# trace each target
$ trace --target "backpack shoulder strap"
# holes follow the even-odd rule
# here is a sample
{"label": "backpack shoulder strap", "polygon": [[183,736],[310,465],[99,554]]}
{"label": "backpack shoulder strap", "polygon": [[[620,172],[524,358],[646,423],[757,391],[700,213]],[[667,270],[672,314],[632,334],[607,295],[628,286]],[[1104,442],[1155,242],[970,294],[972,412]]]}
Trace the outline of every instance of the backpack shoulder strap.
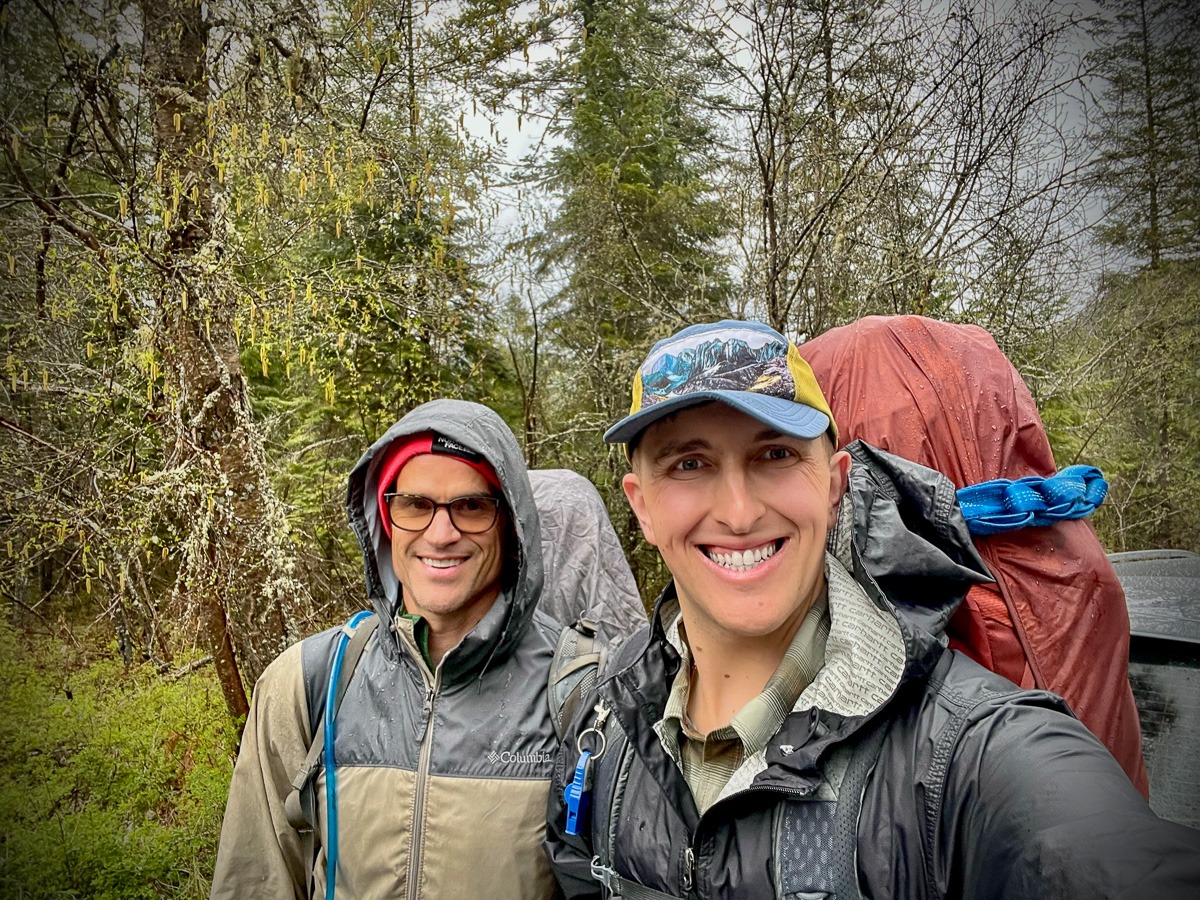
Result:
{"label": "backpack shoulder strap", "polygon": [[[301,836],[302,856],[306,863],[308,875],[308,896],[313,897],[313,868],[316,856],[315,823],[316,819],[314,777],[322,764],[324,737],[324,716],[317,718],[311,742],[305,759],[292,781],[292,790],[285,800],[284,808],[287,821]],[[344,648],[334,700],[334,716],[340,707],[345,692],[368,641],[379,625],[379,616],[372,615],[357,626],[344,625],[342,629],[351,635]]]}
{"label": "backpack shoulder strap", "polygon": [[[346,645],[335,695],[334,710],[335,716],[343,699],[345,692],[368,641],[380,623],[376,616],[372,616],[360,625],[352,628],[348,625],[343,625],[343,630],[349,629],[350,639]],[[311,743],[305,759],[292,782],[294,790],[300,790],[310,782],[322,765],[322,758],[324,731],[324,717],[320,716],[316,721]],[[299,827],[292,821],[293,827]]]}
{"label": "backpack shoulder strap", "polygon": [[840,900],[862,900],[857,871],[858,825],[867,779],[875,767],[891,720],[885,712],[878,721],[867,725],[863,735],[851,752],[838,792],[838,797],[834,814],[835,851],[831,874],[836,897]]}
{"label": "backpack shoulder strap", "polygon": [[560,633],[549,672],[547,696],[552,720],[556,735],[560,741],[565,740],[566,731],[583,699],[595,685],[605,660],[605,649],[596,636],[597,627],[590,619],[582,618],[575,625],[564,628]]}
{"label": "backpack shoulder strap", "polygon": [[598,767],[594,775],[591,806],[587,813],[587,827],[592,838],[591,876],[603,886],[605,896],[627,900],[679,900],[675,896],[645,886],[634,880],[621,876],[612,865],[611,844],[622,813],[628,777],[626,747],[629,739],[605,700],[599,698],[594,708],[595,718],[579,739],[589,732],[594,735],[588,749],[598,746],[596,759],[607,757],[607,765]]}

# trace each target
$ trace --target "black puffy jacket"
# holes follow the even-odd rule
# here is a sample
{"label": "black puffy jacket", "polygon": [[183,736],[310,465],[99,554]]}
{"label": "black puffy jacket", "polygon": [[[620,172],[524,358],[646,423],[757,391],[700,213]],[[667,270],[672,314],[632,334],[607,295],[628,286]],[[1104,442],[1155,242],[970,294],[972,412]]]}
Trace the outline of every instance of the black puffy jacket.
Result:
{"label": "black puffy jacket", "polygon": [[[700,816],[682,774],[655,734],[680,660],[665,631],[677,608],[670,587],[659,600],[651,624],[617,655],[574,728],[576,734],[593,723],[595,701],[610,709],[609,747],[593,766],[591,824],[578,837],[566,834],[563,792],[578,757],[573,741],[562,749],[550,798],[546,849],[567,897],[600,897],[603,889],[592,873],[592,859],[621,878],[679,898],[813,898],[860,893],[872,898],[1200,897],[1200,833],[1157,818],[1105,748],[1049,693],[1023,690],[942,645],[942,628],[966,588],[983,571],[954,503],[953,487],[938,474],[859,443],[852,446],[850,497],[832,541],[854,578],[851,583],[831,557],[829,601],[833,623],[825,668],[840,669],[839,683],[807,689],[761,756],[747,760],[721,798]],[[877,726],[883,738],[857,806],[838,796],[853,747]],[[902,662],[896,670],[838,659],[838,619],[870,632],[849,654],[885,655],[889,641],[902,643]],[[848,891],[837,868],[845,859],[855,876]],[[858,813],[847,829],[839,819],[847,809]],[[873,684],[854,684],[864,670],[872,672]],[[865,710],[857,698],[886,697]]]}

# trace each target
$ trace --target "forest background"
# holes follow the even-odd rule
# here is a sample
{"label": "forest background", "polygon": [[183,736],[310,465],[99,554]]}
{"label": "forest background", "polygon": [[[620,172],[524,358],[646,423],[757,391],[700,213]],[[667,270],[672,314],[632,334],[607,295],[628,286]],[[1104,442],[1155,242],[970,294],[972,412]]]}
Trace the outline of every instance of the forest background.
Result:
{"label": "forest background", "polygon": [[870,313],[914,313],[987,327],[1034,391],[1059,464],[1094,463],[1112,484],[1095,524],[1107,549],[1200,548],[1200,51],[1200,5],[1181,0],[1102,0],[1099,5],[989,0],[210,0],[0,0],[0,327],[4,344],[0,415],[0,893],[7,897],[206,897],[224,799],[250,685],[277,651],[362,607],[361,561],[344,519],[344,478],[363,449],[404,411],[434,396],[458,396],[491,404],[511,423],[533,467],[569,467],[589,476],[605,496],[646,598],[664,582],[618,490],[625,460],[598,437],[625,409],[630,372],[651,343],[690,322],[727,316],[764,320],[799,341]]}

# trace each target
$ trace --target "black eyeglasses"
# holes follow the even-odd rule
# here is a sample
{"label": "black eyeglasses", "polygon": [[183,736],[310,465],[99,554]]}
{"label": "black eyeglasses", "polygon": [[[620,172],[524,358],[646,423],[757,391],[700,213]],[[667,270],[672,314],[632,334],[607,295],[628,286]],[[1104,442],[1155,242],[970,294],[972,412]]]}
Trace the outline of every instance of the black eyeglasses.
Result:
{"label": "black eyeglasses", "polygon": [[429,527],[438,509],[445,508],[455,529],[464,534],[478,534],[488,531],[496,521],[501,501],[496,497],[485,495],[475,495],[456,498],[446,502],[438,502],[424,496],[410,493],[384,493],[384,499],[387,504],[390,521],[396,527],[407,532],[420,532]]}

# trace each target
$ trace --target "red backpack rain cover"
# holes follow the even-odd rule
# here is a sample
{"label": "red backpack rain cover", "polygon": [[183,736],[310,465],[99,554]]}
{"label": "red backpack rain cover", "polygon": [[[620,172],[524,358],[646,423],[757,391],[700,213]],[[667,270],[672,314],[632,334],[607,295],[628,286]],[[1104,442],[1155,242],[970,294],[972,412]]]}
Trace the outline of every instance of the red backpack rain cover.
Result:
{"label": "red backpack rain cover", "polygon": [[[954,325],[916,316],[875,316],[829,331],[799,347],[828,397],[843,444],[858,439],[944,473],[958,488],[994,479],[1055,474],[1056,467],[1040,416],[1028,388],[986,330],[975,326]],[[1107,746],[1144,796],[1148,793],[1137,713],[1128,679],[1129,621],[1123,590],[1088,520],[1071,520],[1048,527],[1026,528],[1000,535],[976,537],[975,542],[997,583],[973,586],[948,624],[950,645],[1023,687],[1047,688],[1065,698],[1081,721]]]}

